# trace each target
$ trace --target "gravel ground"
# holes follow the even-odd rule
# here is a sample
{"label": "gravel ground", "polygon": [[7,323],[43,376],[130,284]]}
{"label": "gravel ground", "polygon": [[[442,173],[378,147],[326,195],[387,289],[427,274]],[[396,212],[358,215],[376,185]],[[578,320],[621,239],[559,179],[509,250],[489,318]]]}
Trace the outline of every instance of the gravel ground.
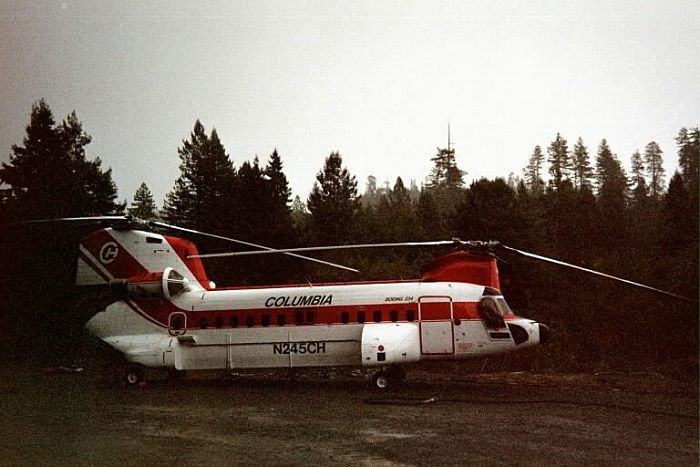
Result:
{"label": "gravel ground", "polygon": [[455,376],[449,372],[410,371],[406,385],[384,392],[372,390],[360,372],[304,372],[291,381],[285,374],[213,375],[192,376],[180,381],[155,380],[139,388],[126,387],[89,368],[80,373],[4,370],[0,384],[3,433],[0,437],[0,465],[387,465],[698,465],[698,389],[649,374],[541,375],[519,373]]}

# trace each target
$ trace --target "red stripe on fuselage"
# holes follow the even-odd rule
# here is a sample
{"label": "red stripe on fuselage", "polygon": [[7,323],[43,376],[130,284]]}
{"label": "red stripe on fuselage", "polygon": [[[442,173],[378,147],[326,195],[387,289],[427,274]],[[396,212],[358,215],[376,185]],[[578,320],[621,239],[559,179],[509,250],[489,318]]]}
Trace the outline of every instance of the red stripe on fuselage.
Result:
{"label": "red stripe on fuselage", "polygon": [[[234,309],[216,310],[189,310],[180,308],[171,302],[155,299],[153,300],[131,300],[134,310],[156,324],[166,327],[171,313],[180,312],[187,314],[188,329],[209,328],[222,328],[259,326],[272,327],[282,325],[321,325],[404,321],[419,321],[418,303],[373,304],[353,305],[311,306],[294,308],[262,308],[238,310]],[[453,302],[452,318],[462,320],[480,320],[478,309],[478,302]],[[433,316],[432,310],[424,309],[420,318],[424,321],[450,319],[443,314]],[[514,319],[515,315],[507,315],[504,319]]]}
{"label": "red stripe on fuselage", "polygon": [[127,278],[133,276],[144,274],[150,272],[142,265],[137,261],[115,237],[111,235],[109,230],[101,229],[82,239],[81,243],[100,264],[115,278]]}
{"label": "red stripe on fuselage", "polygon": [[92,258],[88,257],[83,251],[79,251],[79,258],[98,275],[106,282],[109,283],[111,278],[106,275],[94,262]]}

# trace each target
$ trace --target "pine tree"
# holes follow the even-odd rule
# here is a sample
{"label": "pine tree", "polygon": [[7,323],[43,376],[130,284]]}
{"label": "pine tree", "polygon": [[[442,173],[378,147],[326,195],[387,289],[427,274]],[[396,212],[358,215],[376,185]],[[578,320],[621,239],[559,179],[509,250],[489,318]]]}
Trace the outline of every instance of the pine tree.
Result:
{"label": "pine tree", "polygon": [[155,219],[158,215],[156,205],[151,192],[144,181],[137,190],[130,206],[127,210],[131,216],[141,219]]}
{"label": "pine tree", "polygon": [[440,225],[434,225],[433,229],[448,234],[452,229],[451,223],[456,213],[457,208],[463,198],[465,190],[463,177],[468,173],[459,169],[456,163],[455,150],[450,148],[446,149],[438,148],[437,155],[432,158],[434,165],[428,178],[424,191],[431,191],[433,199],[436,203],[437,212],[435,214],[436,219],[440,220]]}
{"label": "pine tree", "polygon": [[283,165],[281,157],[275,148],[270,156],[264,172],[266,179],[263,183],[267,182],[268,190],[267,199],[260,200],[262,203],[269,206],[262,222],[267,224],[267,231],[270,244],[279,245],[291,245],[292,241],[295,236],[293,229],[293,225],[290,208],[291,192],[287,178],[283,171]]}
{"label": "pine tree", "polygon": [[257,156],[252,161],[245,161],[237,171],[235,194],[232,210],[234,214],[235,224],[234,230],[235,236],[245,239],[256,239],[256,243],[268,244],[274,235],[269,232],[271,205],[272,200],[267,182]]}
{"label": "pine tree", "polygon": [[663,209],[664,217],[664,227],[663,238],[665,245],[671,252],[681,247],[689,244],[693,242],[693,238],[697,238],[697,225],[693,223],[689,198],[689,194],[686,189],[681,175],[677,171],[670,181],[667,195],[665,196]]}
{"label": "pine tree", "polygon": [[597,191],[598,197],[603,196],[605,192],[620,194],[626,192],[626,180],[624,170],[617,157],[610,149],[606,140],[604,138],[600,144],[598,150],[595,175]]}
{"label": "pine tree", "polygon": [[636,149],[631,158],[631,176],[630,180],[632,188],[632,199],[637,206],[644,203],[648,195],[648,189],[646,185],[646,181],[644,174],[645,169],[641,154]]}
{"label": "pine tree", "polygon": [[283,164],[276,147],[270,157],[265,170],[265,175],[269,178],[273,208],[276,214],[288,211],[288,206],[291,200],[291,190],[286,176],[283,171]]}
{"label": "pine tree", "polygon": [[461,238],[476,239],[498,239],[506,243],[520,243],[523,232],[523,225],[515,192],[502,177],[492,180],[481,178],[471,184],[466,192],[462,202],[457,210],[458,214],[455,219],[456,232]]}
{"label": "pine tree", "polygon": [[656,142],[653,141],[648,143],[645,149],[644,160],[645,158],[647,173],[649,177],[649,191],[651,198],[657,201],[662,194],[664,189],[664,173],[662,151]]}
{"label": "pine tree", "polygon": [[410,183],[409,194],[410,197],[412,202],[417,203],[418,199],[419,199],[421,190],[420,189],[417,184],[415,179],[411,179]]}
{"label": "pine tree", "polygon": [[420,234],[422,239],[427,240],[437,238],[444,238],[448,235],[449,229],[447,228],[433,190],[425,188],[421,191],[416,208],[420,229]]}
{"label": "pine tree", "polygon": [[0,180],[10,186],[6,201],[8,210],[19,218],[44,218],[95,215],[120,212],[124,207],[116,203],[117,191],[111,175],[111,168],[103,172],[99,157],[92,161],[86,159],[85,148],[91,141],[91,137],[83,131],[82,125],[73,112],[57,126],[47,103],[42,99],[34,104],[23,146],[13,145],[9,163],[3,163],[0,169]]}
{"label": "pine tree", "polygon": [[295,229],[300,232],[305,232],[307,228],[309,213],[305,203],[301,199],[299,195],[296,195],[292,203],[291,208],[291,218]]}
{"label": "pine tree", "polygon": [[625,172],[616,156],[612,152],[604,138],[599,145],[596,163],[596,180],[598,193],[599,233],[599,239],[602,247],[615,249],[627,240],[627,225],[625,217],[626,213],[627,183]]}
{"label": "pine tree", "polygon": [[350,175],[347,168],[342,167],[342,156],[337,152],[333,152],[326,159],[323,169],[317,174],[315,182],[307,203],[310,215],[312,234],[319,243],[340,243],[350,240],[352,223],[360,204],[357,194],[357,183],[355,177]]}
{"label": "pine tree", "polygon": [[689,195],[691,211],[697,224],[699,205],[700,188],[699,184],[700,176],[700,129],[696,127],[691,129],[681,128],[676,139],[679,147],[678,152],[679,166],[683,182]]}
{"label": "pine tree", "polygon": [[560,189],[564,180],[568,178],[568,174],[571,169],[571,164],[566,140],[558,132],[555,139],[548,148],[549,173],[551,177],[550,183],[554,186],[555,189]]}
{"label": "pine tree", "polygon": [[544,158],[540,145],[536,145],[530,158],[527,166],[524,170],[524,176],[528,189],[535,194],[540,194],[544,193],[544,182],[541,177],[542,177]]}
{"label": "pine tree", "polygon": [[229,207],[235,174],[232,163],[226,153],[214,128],[210,138],[207,134],[201,122],[197,119],[189,140],[183,140],[183,145],[178,149],[181,173],[175,183],[173,190],[167,194],[164,209],[165,218],[170,222],[185,226],[214,230],[224,229],[230,222]]}
{"label": "pine tree", "polygon": [[366,187],[365,191],[362,197],[362,203],[363,207],[375,207],[377,204],[379,199],[377,185],[377,180],[375,176],[369,175],[367,178]]}
{"label": "pine tree", "polygon": [[574,188],[581,189],[585,187],[590,187],[593,174],[593,170],[591,166],[587,149],[581,137],[579,137],[574,147],[572,158],[574,182]]}
{"label": "pine tree", "polygon": [[398,177],[393,188],[386,196],[382,198],[377,211],[378,217],[382,225],[383,236],[382,241],[404,241],[415,238],[416,217],[409,191],[405,187],[401,178],[402,177]]}
{"label": "pine tree", "polygon": [[449,190],[460,189],[464,187],[463,177],[468,173],[458,168],[456,161],[454,149],[446,149],[438,148],[436,156],[430,159],[435,164],[428,178],[428,188],[443,188]]}

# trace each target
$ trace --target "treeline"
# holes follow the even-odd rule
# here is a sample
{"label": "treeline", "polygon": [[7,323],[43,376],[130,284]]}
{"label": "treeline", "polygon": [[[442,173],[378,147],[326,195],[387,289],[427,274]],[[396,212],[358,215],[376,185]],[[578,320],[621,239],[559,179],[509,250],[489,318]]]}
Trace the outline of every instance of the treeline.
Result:
{"label": "treeline", "polygon": [[[117,192],[110,169],[102,170],[100,160],[86,160],[85,146],[91,142],[74,113],[57,124],[43,99],[34,105],[24,144],[13,146],[9,161],[0,170],[3,193],[0,209],[5,223],[2,246],[9,268],[1,279],[11,309],[33,310],[44,321],[49,309],[71,315],[67,291],[73,278],[77,239],[91,227],[25,229],[19,239],[8,226],[17,220],[98,215],[127,211],[140,218],[160,218],[172,224],[274,247],[450,239],[495,239],[512,246],[666,289],[698,300],[698,163],[700,159],[700,134],[697,128],[681,128],[676,138],[679,169],[666,184],[662,149],[653,141],[632,155],[629,174],[604,138],[593,152],[579,138],[571,150],[566,139],[558,133],[545,150],[536,145],[520,176],[478,180],[465,187],[465,172],[457,166],[454,148],[440,149],[432,156],[433,168],[421,185],[397,178],[393,186],[378,187],[375,178],[370,176],[362,193],[337,152],[328,155],[307,198],[292,199],[281,156],[275,149],[263,164],[257,158],[235,165],[213,128],[209,133],[199,121],[178,149],[181,173],[159,210],[145,182],[127,206],[116,202]],[[508,356],[490,365],[545,369],[646,368],[687,375],[697,374],[697,303],[690,304],[620,284],[506,256],[500,264],[504,294],[520,314],[552,324],[558,339],[552,346],[524,354]],[[361,269],[361,277],[281,256],[211,260],[206,266],[219,285],[355,279],[404,279],[417,277],[421,266],[440,251],[398,249],[325,253],[322,258]],[[209,239],[193,238],[205,252],[236,250],[236,245]],[[38,286],[46,293],[35,294]]]}

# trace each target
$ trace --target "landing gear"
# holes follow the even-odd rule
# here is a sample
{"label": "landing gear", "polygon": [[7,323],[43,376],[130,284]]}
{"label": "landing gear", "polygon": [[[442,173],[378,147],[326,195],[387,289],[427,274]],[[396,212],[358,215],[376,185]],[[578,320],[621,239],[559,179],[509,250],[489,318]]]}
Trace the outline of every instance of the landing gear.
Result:
{"label": "landing gear", "polygon": [[383,390],[393,386],[402,384],[405,380],[405,371],[400,366],[394,366],[386,369],[382,369],[373,375],[373,386],[378,389]]}
{"label": "landing gear", "polygon": [[140,382],[144,381],[143,374],[143,368],[136,366],[130,366],[125,372],[124,376],[124,380],[128,386],[137,386]]}
{"label": "landing gear", "polygon": [[386,372],[380,371],[374,375],[373,379],[373,383],[376,388],[382,390],[388,388],[390,385],[390,380]]}

